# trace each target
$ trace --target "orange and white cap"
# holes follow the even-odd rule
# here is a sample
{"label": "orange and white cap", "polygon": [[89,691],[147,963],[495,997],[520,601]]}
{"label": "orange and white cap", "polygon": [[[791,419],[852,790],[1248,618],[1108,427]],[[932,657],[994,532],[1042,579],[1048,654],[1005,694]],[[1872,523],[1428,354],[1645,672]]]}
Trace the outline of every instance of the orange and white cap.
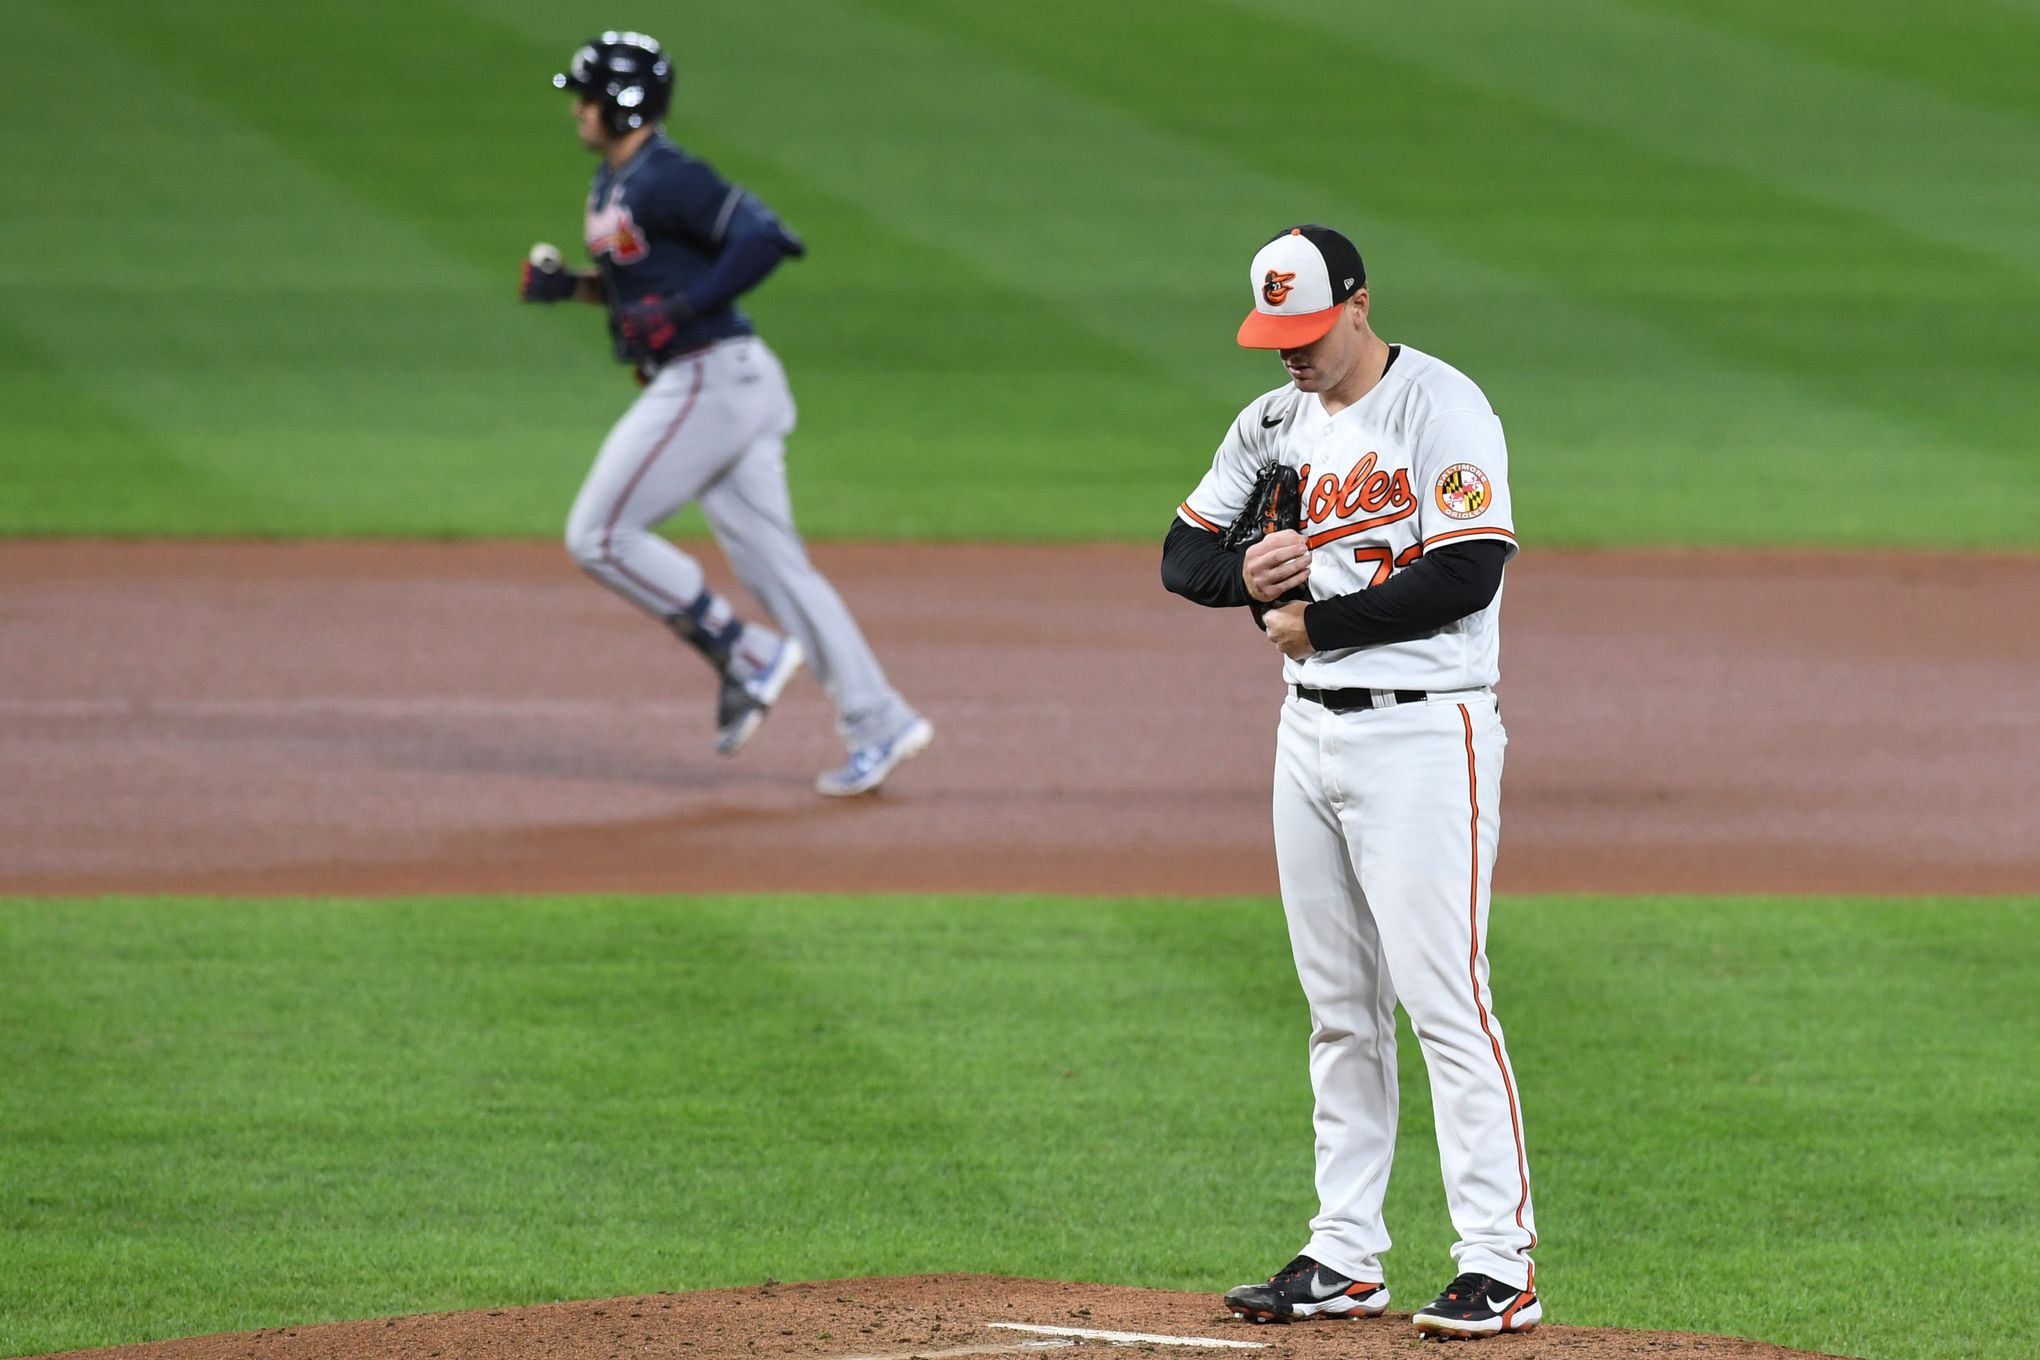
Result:
{"label": "orange and white cap", "polygon": [[1306,224],[1291,228],[1270,239],[1254,256],[1250,272],[1255,304],[1238,331],[1237,341],[1243,348],[1288,349],[1309,345],[1331,330],[1342,305],[1366,283],[1364,265],[1356,247],[1342,234],[1325,226]]}

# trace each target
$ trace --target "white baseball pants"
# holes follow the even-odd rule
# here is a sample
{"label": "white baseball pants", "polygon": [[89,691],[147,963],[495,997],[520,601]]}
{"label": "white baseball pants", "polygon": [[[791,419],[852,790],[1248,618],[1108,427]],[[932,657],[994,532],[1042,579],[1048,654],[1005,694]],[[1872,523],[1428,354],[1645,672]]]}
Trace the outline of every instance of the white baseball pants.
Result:
{"label": "white baseball pants", "polygon": [[[777,624],[799,641],[836,709],[838,729],[850,749],[891,739],[912,719],[912,712],[889,682],[842,598],[811,562],[793,520],[785,468],[785,441],[796,423],[796,409],[781,363],[763,340],[750,336],[727,340],[667,363],[610,431],[571,509],[566,530],[567,548],[579,566],[646,611],[669,624],[703,607],[705,576],[699,562],[650,530],[696,500],[733,570]],[[748,625],[736,648],[736,664],[769,647],[750,637],[757,625]]]}
{"label": "white baseball pants", "polygon": [[1308,1065],[1315,1101],[1317,1215],[1304,1253],[1351,1278],[1380,1281],[1380,1256],[1391,1244],[1382,1216],[1399,1114],[1394,1009],[1399,999],[1410,1017],[1428,1068],[1440,1156],[1460,1272],[1480,1272],[1516,1288],[1531,1288],[1535,1234],[1518,1090],[1491,999],[1485,947],[1491,875],[1498,845],[1500,784],[1506,735],[1491,691],[1471,691],[1388,708],[1335,712],[1292,695],[1284,703],[1279,729],[1273,805],[1279,878],[1294,958],[1311,1017]]}

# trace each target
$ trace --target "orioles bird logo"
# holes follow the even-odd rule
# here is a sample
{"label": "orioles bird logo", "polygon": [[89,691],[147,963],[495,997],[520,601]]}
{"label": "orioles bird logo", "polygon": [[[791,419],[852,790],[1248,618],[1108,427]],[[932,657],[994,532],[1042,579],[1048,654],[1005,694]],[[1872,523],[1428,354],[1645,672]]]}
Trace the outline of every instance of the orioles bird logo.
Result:
{"label": "orioles bird logo", "polygon": [[1261,291],[1267,302],[1272,306],[1281,306],[1293,290],[1292,283],[1295,276],[1295,272],[1279,272],[1270,268],[1266,273]]}

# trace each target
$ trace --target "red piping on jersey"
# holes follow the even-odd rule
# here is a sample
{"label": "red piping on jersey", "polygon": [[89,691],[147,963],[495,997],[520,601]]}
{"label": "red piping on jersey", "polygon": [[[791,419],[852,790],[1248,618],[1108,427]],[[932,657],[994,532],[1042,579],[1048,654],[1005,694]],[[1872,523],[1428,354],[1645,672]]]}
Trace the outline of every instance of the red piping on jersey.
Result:
{"label": "red piping on jersey", "polygon": [[1221,527],[1210,522],[1190,508],[1186,502],[1179,507],[1180,511],[1200,526],[1213,533],[1223,533],[1224,531]]}
{"label": "red piping on jersey", "polygon": [[[1469,784],[1471,855],[1469,905],[1471,936],[1469,971],[1473,994],[1483,1033],[1489,1038],[1508,1102],[1517,1157],[1521,1192],[1514,1220],[1530,1239],[1526,1252],[1535,1248],[1537,1241],[1536,1233],[1524,1224],[1524,1213],[1529,1201],[1527,1166],[1516,1093],[1501,1044],[1492,1031],[1487,1010],[1482,1000],[1478,967],[1481,951],[1478,916],[1479,886],[1479,818],[1477,771],[1472,725],[1468,708],[1463,704],[1457,706],[1464,728]],[[1528,1263],[1530,1272],[1524,1292],[1534,1291],[1534,1263]]]}
{"label": "red piping on jersey", "polygon": [[684,610],[692,602],[680,600],[630,571],[612,552],[612,534],[626,503],[643,477],[667,448],[696,403],[703,384],[704,360],[697,358],[692,361],[693,371],[692,385],[679,411],[626,483],[604,524],[600,555],[602,561],[611,566],[624,578],[648,594],[668,603],[676,609]]}
{"label": "red piping on jersey", "polygon": [[1326,543],[1404,519],[1416,513],[1418,506],[1413,503],[1405,508],[1309,536],[1306,540],[1307,548],[1314,549]]}

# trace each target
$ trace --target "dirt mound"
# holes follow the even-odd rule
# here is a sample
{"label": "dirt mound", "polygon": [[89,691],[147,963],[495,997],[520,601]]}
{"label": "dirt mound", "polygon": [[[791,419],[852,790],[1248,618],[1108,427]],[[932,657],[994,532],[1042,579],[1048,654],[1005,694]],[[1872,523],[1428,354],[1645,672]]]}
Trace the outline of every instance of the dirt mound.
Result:
{"label": "dirt mound", "polygon": [[[67,1354],[129,1360],[504,1360],[611,1360],[622,1356],[687,1360],[922,1360],[1128,1350],[1185,1360],[1354,1360],[1409,1355],[1422,1344],[1404,1312],[1366,1320],[1260,1327],[1231,1320],[1213,1294],[952,1274],[800,1283],[296,1327]],[[1478,1360],[1702,1357],[1706,1360],[1788,1360],[1817,1354],[1749,1341],[1693,1334],[1580,1328],[1546,1324],[1529,1334],[1481,1342]]]}

